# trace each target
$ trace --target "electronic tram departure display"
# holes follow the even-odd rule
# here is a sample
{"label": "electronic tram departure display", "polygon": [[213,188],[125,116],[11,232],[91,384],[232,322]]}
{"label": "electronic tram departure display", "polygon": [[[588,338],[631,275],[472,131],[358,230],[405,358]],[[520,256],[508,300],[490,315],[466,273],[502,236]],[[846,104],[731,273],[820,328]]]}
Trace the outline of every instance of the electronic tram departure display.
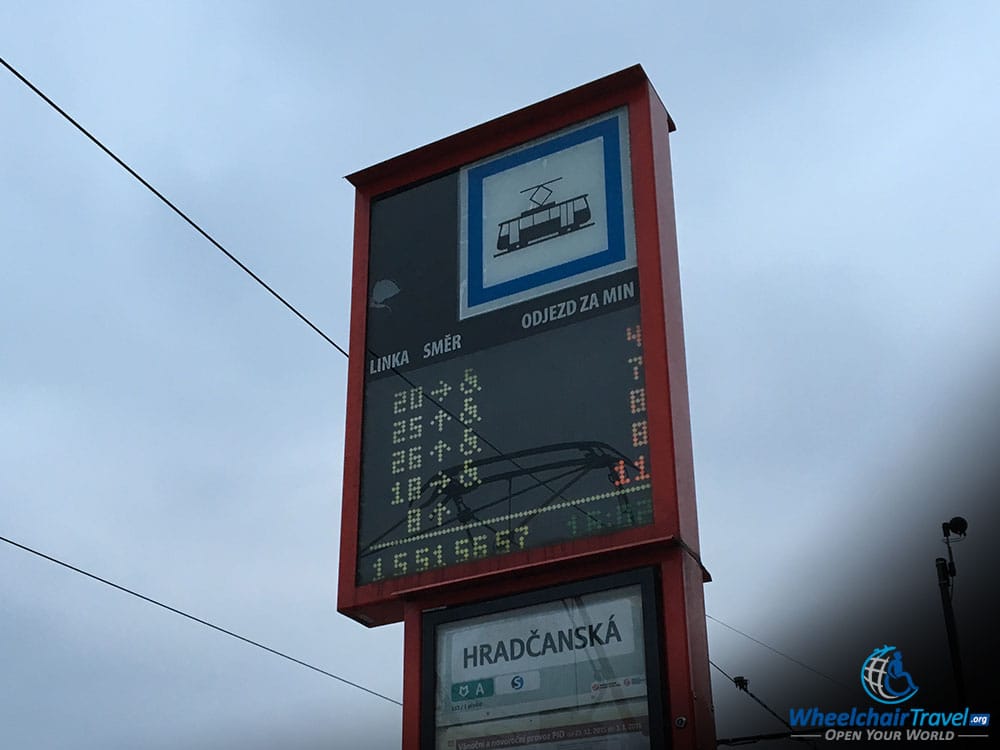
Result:
{"label": "electronic tram departure display", "polygon": [[620,110],[371,202],[357,581],[361,585],[650,524],[653,518],[644,372],[625,110]]}

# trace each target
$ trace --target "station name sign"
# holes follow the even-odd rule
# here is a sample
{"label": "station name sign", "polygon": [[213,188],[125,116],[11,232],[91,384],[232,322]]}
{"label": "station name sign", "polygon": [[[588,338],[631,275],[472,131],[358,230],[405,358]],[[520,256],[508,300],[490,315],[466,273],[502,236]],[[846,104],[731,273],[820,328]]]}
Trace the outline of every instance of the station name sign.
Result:
{"label": "station name sign", "polygon": [[[658,702],[656,679],[649,666],[657,660],[652,624],[656,607],[648,573],[639,571],[624,577],[643,581],[604,588],[591,582],[563,588],[546,601],[511,608],[489,605],[487,613],[475,615],[476,605],[424,616],[427,705],[423,746],[436,749],[521,746],[540,749],[561,748],[560,742],[574,741],[573,748],[605,748],[611,736],[617,747],[650,749],[650,704]],[[535,598],[545,598],[545,592],[536,592]]]}

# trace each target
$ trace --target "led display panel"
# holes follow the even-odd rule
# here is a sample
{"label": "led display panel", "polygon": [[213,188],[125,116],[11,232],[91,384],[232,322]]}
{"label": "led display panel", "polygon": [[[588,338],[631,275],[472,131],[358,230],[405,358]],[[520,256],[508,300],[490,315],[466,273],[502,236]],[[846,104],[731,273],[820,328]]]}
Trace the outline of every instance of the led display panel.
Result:
{"label": "led display panel", "polygon": [[653,513],[644,369],[626,112],[623,108],[371,201],[368,264],[368,293],[356,584],[363,585],[650,524]]}

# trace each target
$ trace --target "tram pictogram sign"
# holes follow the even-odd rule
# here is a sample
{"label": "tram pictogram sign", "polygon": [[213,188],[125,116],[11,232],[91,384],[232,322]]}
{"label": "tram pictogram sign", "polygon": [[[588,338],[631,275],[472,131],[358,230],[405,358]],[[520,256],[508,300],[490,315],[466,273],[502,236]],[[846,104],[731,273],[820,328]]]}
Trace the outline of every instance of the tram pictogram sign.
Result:
{"label": "tram pictogram sign", "polygon": [[626,110],[621,109],[463,167],[459,172],[461,308],[461,318],[489,312],[635,266],[635,249]]}
{"label": "tram pictogram sign", "polygon": [[[527,247],[532,244],[556,238],[570,232],[594,226],[587,194],[579,195],[566,200],[545,202],[552,196],[553,190],[547,186],[563,178],[558,177],[546,182],[526,188],[520,193],[531,193],[528,197],[532,207],[522,211],[520,215],[500,222],[494,257]],[[548,194],[540,199],[537,197],[543,190]]]}

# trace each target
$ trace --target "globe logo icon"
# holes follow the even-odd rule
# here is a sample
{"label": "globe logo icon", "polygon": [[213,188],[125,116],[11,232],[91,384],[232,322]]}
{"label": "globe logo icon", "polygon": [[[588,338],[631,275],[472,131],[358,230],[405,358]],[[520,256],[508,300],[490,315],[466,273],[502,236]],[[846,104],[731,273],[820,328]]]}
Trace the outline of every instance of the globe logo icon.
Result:
{"label": "globe logo icon", "polygon": [[863,662],[860,676],[862,685],[866,693],[875,701],[889,705],[900,704],[910,699],[917,693],[918,689],[909,673],[903,668],[902,653],[893,646],[885,645],[874,649]]}

